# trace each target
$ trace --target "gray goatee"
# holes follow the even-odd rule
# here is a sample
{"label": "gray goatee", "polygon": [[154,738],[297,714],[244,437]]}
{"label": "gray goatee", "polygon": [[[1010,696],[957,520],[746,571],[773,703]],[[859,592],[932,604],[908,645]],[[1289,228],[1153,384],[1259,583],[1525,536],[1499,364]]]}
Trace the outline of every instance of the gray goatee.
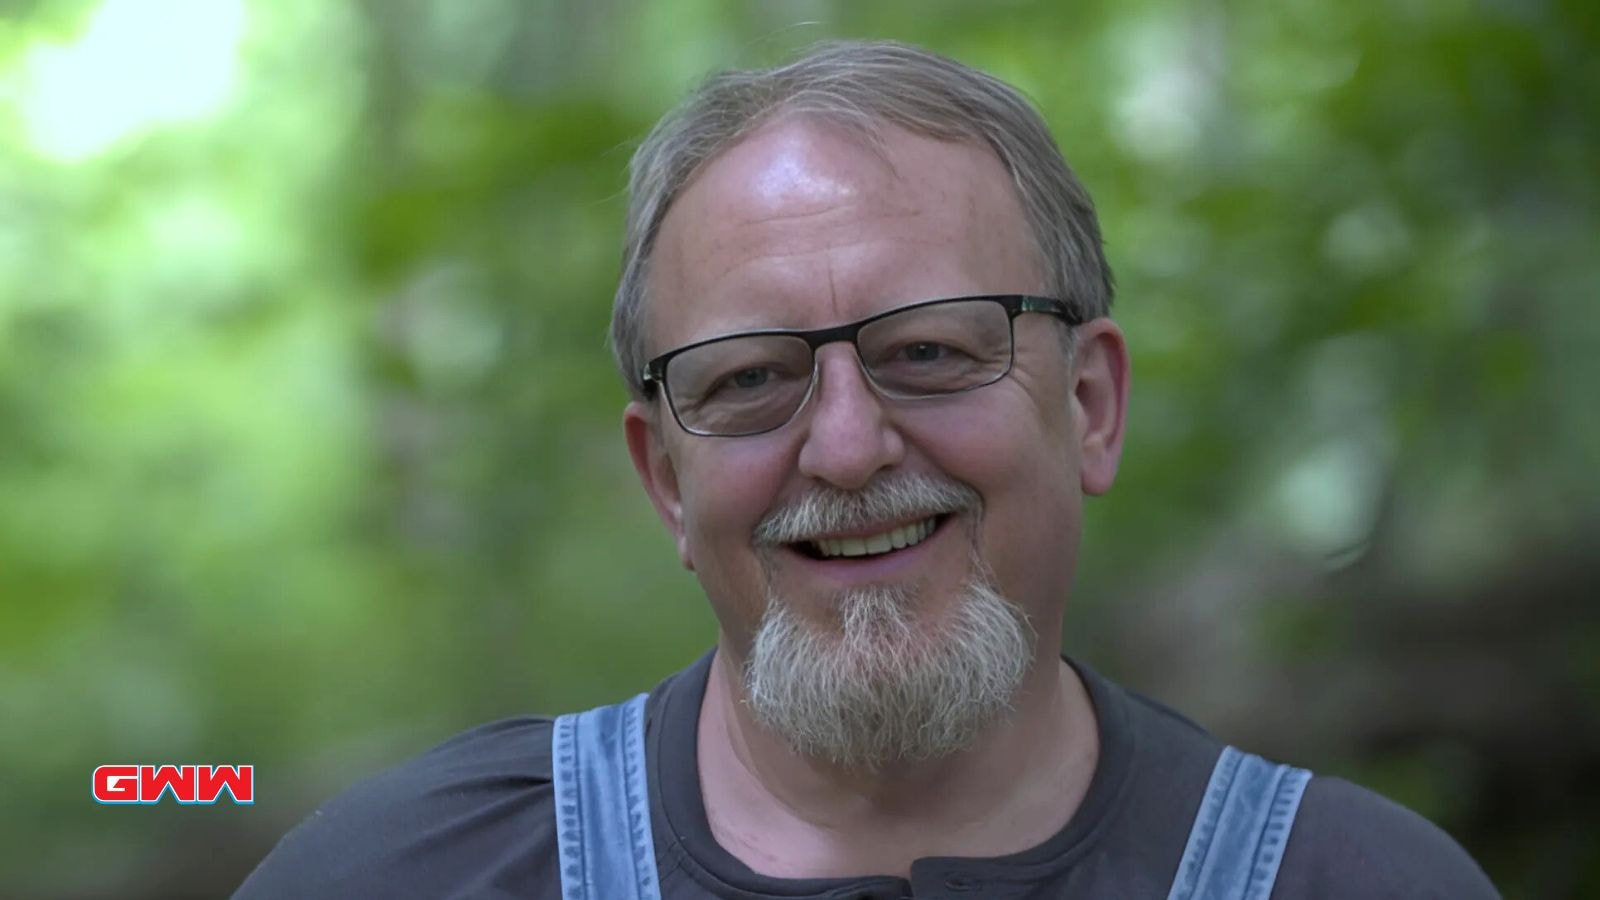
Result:
{"label": "gray goatee", "polygon": [[[747,702],[758,721],[781,736],[800,754],[858,770],[872,771],[894,762],[942,758],[970,746],[985,729],[1005,716],[1031,662],[1034,633],[1023,612],[1000,595],[986,566],[978,559],[974,537],[971,576],[942,622],[925,621],[931,614],[919,594],[932,586],[869,585],[828,598],[833,628],[803,617],[772,588],[773,557],[764,552],[768,573],[768,603],[744,668]],[[764,520],[756,531],[757,548],[767,549],[829,531],[979,509],[978,496],[969,487],[924,476],[904,476],[875,482],[859,493],[820,489]]]}

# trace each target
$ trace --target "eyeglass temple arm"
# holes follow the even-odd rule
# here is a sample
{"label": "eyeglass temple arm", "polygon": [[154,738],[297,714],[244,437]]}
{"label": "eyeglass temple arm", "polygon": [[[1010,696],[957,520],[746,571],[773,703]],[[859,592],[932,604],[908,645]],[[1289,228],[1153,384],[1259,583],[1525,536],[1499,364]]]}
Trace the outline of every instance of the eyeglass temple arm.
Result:
{"label": "eyeglass temple arm", "polygon": [[1037,312],[1055,315],[1063,319],[1071,326],[1077,326],[1083,324],[1084,320],[1077,310],[1067,301],[1053,298],[1026,296],[1017,296],[1017,309],[1021,312]]}

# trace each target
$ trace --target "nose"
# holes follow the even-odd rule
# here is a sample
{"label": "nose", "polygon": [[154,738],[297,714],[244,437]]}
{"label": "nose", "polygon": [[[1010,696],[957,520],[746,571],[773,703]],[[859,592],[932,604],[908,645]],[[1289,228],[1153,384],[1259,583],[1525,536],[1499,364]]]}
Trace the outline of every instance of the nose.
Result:
{"label": "nose", "polygon": [[799,458],[800,473],[844,490],[858,490],[865,487],[879,471],[899,464],[905,457],[905,440],[890,420],[882,400],[867,379],[850,344],[837,343],[817,349],[818,380],[807,411],[806,434]]}

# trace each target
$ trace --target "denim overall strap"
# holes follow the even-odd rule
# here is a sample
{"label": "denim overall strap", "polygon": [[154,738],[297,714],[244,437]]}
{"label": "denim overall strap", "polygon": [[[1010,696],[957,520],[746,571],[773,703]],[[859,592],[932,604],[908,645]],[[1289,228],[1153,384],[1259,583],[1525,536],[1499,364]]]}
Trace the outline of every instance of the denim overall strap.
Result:
{"label": "denim overall strap", "polygon": [[1171,890],[1167,900],[1266,900],[1271,893],[1296,813],[1311,773],[1226,747],[1219,757],[1201,803]]}
{"label": "denim overall strap", "polygon": [[651,824],[644,739],[645,693],[623,703],[556,718],[552,740],[557,836],[563,900],[660,900]]}

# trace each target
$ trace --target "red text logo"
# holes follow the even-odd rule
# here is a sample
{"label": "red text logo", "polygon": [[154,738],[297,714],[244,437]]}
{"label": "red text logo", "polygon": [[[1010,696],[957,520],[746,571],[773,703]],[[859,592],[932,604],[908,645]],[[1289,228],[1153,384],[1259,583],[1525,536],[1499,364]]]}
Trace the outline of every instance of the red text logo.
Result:
{"label": "red text logo", "polygon": [[169,796],[180,804],[212,804],[217,802],[225,790],[235,804],[253,804],[254,771],[252,765],[216,766],[194,765],[104,765],[95,768],[92,779],[92,795],[97,802],[107,804],[154,804]]}

